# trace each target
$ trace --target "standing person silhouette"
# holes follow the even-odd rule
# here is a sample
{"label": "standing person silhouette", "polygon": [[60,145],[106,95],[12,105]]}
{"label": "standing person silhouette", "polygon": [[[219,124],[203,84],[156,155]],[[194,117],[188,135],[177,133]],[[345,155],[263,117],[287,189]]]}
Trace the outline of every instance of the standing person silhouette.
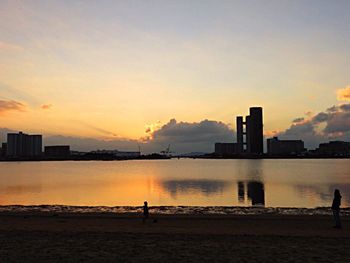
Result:
{"label": "standing person silhouette", "polygon": [[143,211],[143,223],[145,223],[149,216],[149,212],[148,205],[147,201],[144,202]]}
{"label": "standing person silhouette", "polygon": [[340,191],[337,189],[335,189],[334,194],[334,196],[332,204],[332,209],[334,217],[335,223],[334,229],[335,228],[339,228],[343,227],[341,226],[340,215],[339,216],[341,201],[342,196],[340,195]]}

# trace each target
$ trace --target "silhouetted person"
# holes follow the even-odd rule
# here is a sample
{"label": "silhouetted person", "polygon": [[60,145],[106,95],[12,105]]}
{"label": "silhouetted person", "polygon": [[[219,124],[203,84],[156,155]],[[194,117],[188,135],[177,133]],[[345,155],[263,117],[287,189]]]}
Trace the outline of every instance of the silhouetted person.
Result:
{"label": "silhouetted person", "polygon": [[340,195],[340,191],[337,189],[335,189],[334,194],[334,198],[332,204],[332,209],[334,217],[335,223],[334,229],[335,228],[341,228],[341,224],[339,212],[340,212],[341,198],[343,197]]}
{"label": "silhouetted person", "polygon": [[145,223],[149,216],[149,212],[148,205],[147,201],[144,202],[143,211],[143,223]]}

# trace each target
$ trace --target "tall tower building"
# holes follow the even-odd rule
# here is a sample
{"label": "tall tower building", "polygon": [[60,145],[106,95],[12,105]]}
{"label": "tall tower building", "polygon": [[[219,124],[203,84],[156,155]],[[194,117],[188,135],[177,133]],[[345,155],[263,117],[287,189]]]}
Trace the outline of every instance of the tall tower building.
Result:
{"label": "tall tower building", "polygon": [[254,154],[263,154],[263,112],[261,107],[251,107],[250,110],[250,114],[248,118],[247,116],[247,148],[249,153]]}
{"label": "tall tower building", "polygon": [[250,107],[250,114],[246,117],[244,123],[242,115],[236,118],[237,144],[238,153],[257,154],[263,154],[263,109],[260,107]]}
{"label": "tall tower building", "polygon": [[244,130],[243,125],[244,127],[243,117],[241,116],[237,116],[236,118],[236,122],[237,140],[237,150],[240,154],[244,152]]}

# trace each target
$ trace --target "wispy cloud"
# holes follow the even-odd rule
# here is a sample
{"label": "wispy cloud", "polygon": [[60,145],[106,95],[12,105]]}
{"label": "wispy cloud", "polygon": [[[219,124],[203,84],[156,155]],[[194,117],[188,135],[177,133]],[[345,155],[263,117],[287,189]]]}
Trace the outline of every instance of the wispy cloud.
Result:
{"label": "wispy cloud", "polygon": [[18,45],[12,44],[13,43],[8,43],[1,41],[0,42],[0,51],[14,51],[12,52],[18,51],[22,51],[24,48]]}
{"label": "wispy cloud", "polygon": [[9,98],[13,98],[16,100],[24,101],[28,104],[32,106],[34,105],[35,107],[41,104],[41,103],[40,99],[35,96],[28,91],[24,88],[20,89],[15,87],[11,85],[6,84],[2,82],[0,82],[0,88],[2,97]]}
{"label": "wispy cloud", "polygon": [[51,104],[43,104],[42,106],[41,104],[41,109],[46,110],[50,109],[50,107],[51,109],[53,105]]}
{"label": "wispy cloud", "polygon": [[111,131],[98,127],[82,121],[77,121],[80,125],[84,126],[95,131],[105,135],[114,137],[118,137],[119,136],[115,133]]}
{"label": "wispy cloud", "polygon": [[21,112],[25,111],[26,106],[22,103],[17,101],[11,100],[0,100],[0,115],[4,114],[9,111],[17,111]]}

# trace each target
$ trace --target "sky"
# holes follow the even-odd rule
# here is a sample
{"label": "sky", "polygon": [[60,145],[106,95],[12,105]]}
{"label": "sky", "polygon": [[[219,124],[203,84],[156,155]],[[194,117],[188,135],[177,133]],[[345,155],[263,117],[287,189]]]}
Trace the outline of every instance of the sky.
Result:
{"label": "sky", "polygon": [[264,110],[264,128],[266,137],[278,135],[284,138],[304,139],[307,147],[316,147],[318,143],[331,139],[350,140],[350,111],[346,106],[350,100],[350,2],[346,0],[325,1],[321,0],[286,1],[282,0],[257,1],[106,1],[37,1],[1,0],[0,5],[0,124],[3,138],[7,130],[45,134],[48,143],[72,143],[75,149],[113,148],[136,149],[140,144],[148,151],[159,151],[171,144],[173,149],[179,152],[213,150],[213,142],[234,140],[235,115],[247,115],[250,106],[262,106]]}

